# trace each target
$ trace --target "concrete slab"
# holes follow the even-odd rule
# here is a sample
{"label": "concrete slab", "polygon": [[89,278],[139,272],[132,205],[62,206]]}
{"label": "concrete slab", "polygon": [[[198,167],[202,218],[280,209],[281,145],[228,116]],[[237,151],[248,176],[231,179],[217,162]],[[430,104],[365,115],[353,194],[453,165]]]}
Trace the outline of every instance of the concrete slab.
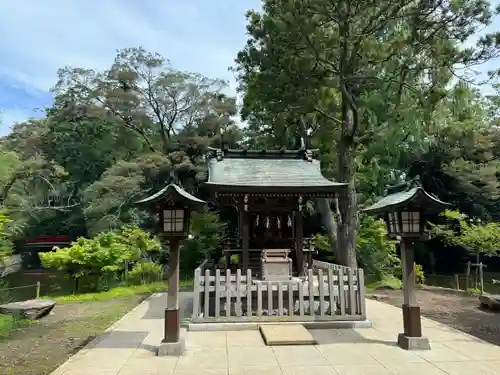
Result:
{"label": "concrete slab", "polygon": [[260,327],[260,331],[265,342],[268,346],[281,345],[314,345],[317,343],[314,338],[304,326],[299,324],[295,325],[263,325]]}

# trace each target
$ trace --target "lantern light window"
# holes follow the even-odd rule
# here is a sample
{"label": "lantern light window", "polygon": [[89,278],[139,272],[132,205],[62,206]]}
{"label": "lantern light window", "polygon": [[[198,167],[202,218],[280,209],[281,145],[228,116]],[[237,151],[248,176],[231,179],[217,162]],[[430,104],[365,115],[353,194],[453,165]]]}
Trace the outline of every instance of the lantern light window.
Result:
{"label": "lantern light window", "polygon": [[185,214],[184,209],[167,209],[163,211],[163,228],[165,232],[170,233],[179,233],[184,232],[184,216]]}

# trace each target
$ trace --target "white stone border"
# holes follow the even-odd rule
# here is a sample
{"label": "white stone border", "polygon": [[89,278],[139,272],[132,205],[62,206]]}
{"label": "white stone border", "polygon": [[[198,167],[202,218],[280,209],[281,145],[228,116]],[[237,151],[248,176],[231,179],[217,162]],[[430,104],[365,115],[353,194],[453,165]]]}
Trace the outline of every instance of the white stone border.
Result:
{"label": "white stone border", "polygon": [[192,332],[215,331],[231,331],[254,330],[258,330],[261,325],[293,325],[302,324],[307,329],[342,329],[365,328],[372,328],[372,323],[368,320],[363,321],[341,321],[307,322],[259,322],[225,323],[191,323],[187,325],[188,331]]}

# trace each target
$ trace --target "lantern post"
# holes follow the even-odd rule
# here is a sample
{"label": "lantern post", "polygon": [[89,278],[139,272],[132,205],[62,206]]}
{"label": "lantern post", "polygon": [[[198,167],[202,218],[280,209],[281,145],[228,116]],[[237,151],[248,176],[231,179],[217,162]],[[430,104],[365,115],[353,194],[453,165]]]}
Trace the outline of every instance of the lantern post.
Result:
{"label": "lantern post", "polygon": [[140,206],[145,207],[159,216],[158,229],[158,233],[162,241],[169,242],[169,271],[170,275],[168,282],[167,304],[164,317],[164,336],[162,341],[158,350],[158,356],[171,355],[181,355],[185,349],[185,343],[184,339],[180,334],[179,289],[180,253],[180,243],[189,236],[190,219],[192,211],[199,211],[204,207],[206,202],[199,199],[190,194],[180,187],[174,184],[170,184],[153,195],[135,203]]}
{"label": "lantern post", "polygon": [[428,193],[423,188],[418,177],[408,182],[389,187],[384,197],[366,209],[362,212],[383,218],[386,224],[389,236],[395,237],[400,241],[401,257],[403,272],[403,282],[404,302],[402,307],[403,315],[403,333],[398,334],[398,344],[401,348],[409,350],[423,350],[430,349],[429,340],[422,335],[420,308],[416,298],[416,288],[414,254],[414,242],[429,239],[429,234],[426,230],[426,218],[428,214],[442,212],[448,204]]}

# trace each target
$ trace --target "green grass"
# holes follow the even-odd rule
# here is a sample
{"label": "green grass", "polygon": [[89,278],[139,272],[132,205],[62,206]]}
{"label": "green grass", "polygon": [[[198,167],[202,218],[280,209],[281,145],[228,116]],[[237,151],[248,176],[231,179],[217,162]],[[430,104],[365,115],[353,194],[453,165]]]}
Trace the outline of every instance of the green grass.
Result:
{"label": "green grass", "polygon": [[15,330],[16,326],[16,321],[13,316],[8,315],[0,314],[0,339],[8,337]]}
{"label": "green grass", "polygon": [[0,340],[5,339],[12,335],[15,331],[21,328],[30,324],[31,322],[27,320],[17,318],[11,315],[5,314],[0,314]]}
{"label": "green grass", "polygon": [[387,276],[382,279],[383,280],[376,281],[369,283],[366,284],[366,288],[375,290],[380,289],[389,288],[387,289],[400,290],[402,287],[402,281],[397,278],[393,276]]}
{"label": "green grass", "polygon": [[[0,337],[0,375],[46,375],[50,374],[73,354],[91,340],[102,332],[141,302],[142,297],[137,295],[106,301],[89,301],[84,303],[64,304],[57,306],[55,314],[45,318],[43,324],[33,324],[29,321],[21,322],[27,326],[11,329],[11,336],[16,338],[12,341],[9,336],[4,340]],[[13,322],[10,320],[6,322],[10,327]],[[0,315],[0,320],[6,319]]]}
{"label": "green grass", "polygon": [[[158,282],[156,283],[140,285],[118,286],[105,291],[61,296],[52,297],[48,295],[42,298],[55,300],[58,304],[70,303],[96,301],[105,301],[125,297],[143,294],[149,294],[159,292],[165,292],[168,288],[166,282]],[[185,281],[180,281],[180,287],[191,285],[192,281],[189,280]]]}

